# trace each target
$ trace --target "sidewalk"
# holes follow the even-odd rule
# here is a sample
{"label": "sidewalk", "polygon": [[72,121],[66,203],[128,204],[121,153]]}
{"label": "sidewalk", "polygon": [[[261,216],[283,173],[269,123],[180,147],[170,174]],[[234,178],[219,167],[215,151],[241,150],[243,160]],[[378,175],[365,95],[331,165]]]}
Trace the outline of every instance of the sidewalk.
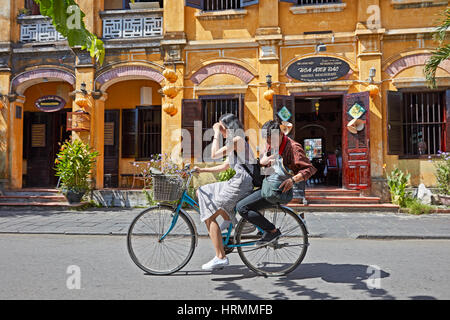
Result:
{"label": "sidewalk", "polygon": [[[433,214],[417,216],[400,213],[396,214],[392,213],[328,212],[306,212],[305,217],[311,237],[330,238],[375,239],[450,239],[450,214]],[[129,226],[134,217],[144,209],[106,208],[92,208],[84,211],[62,210],[30,210],[0,211],[0,234],[16,233],[31,234],[106,235],[126,235]],[[191,215],[196,223],[199,235],[207,236],[207,232],[204,224],[200,223],[197,212],[192,212]]]}

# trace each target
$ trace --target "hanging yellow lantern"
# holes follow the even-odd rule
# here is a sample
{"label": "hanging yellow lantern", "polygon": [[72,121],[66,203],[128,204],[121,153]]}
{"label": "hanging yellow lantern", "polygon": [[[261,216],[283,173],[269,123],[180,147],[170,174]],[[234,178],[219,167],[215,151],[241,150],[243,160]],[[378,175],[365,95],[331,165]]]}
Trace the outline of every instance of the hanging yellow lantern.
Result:
{"label": "hanging yellow lantern", "polygon": [[379,87],[376,85],[370,84],[367,88],[371,97],[374,97],[378,95],[379,91]]}
{"label": "hanging yellow lantern", "polygon": [[171,83],[173,83],[177,81],[178,77],[175,71],[171,69],[165,69],[162,73],[165,78]]}
{"label": "hanging yellow lantern", "polygon": [[164,95],[170,98],[174,98],[177,94],[177,88],[175,86],[167,85],[162,88],[162,91]]}
{"label": "hanging yellow lantern", "polygon": [[273,95],[276,93],[271,89],[267,90],[264,93],[264,98],[268,101],[272,101],[273,97]]}
{"label": "hanging yellow lantern", "polygon": [[83,96],[78,96],[75,101],[76,104],[82,108],[87,108],[91,106],[90,102],[88,98]]}
{"label": "hanging yellow lantern", "polygon": [[177,112],[178,111],[176,107],[175,107],[173,103],[165,103],[163,106],[163,111],[170,115],[170,116],[174,116]]}

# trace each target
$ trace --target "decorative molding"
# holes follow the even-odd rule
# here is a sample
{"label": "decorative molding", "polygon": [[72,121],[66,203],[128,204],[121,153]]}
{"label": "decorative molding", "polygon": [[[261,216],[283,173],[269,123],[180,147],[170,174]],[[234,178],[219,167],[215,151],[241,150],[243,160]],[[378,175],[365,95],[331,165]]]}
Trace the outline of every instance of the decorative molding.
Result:
{"label": "decorative molding", "polygon": [[[397,88],[399,89],[414,88],[428,88],[428,84],[425,78],[398,78],[392,80],[392,84]],[[450,87],[450,77],[437,77],[436,80],[436,86],[439,88],[446,88]]]}
{"label": "decorative molding", "polygon": [[248,71],[248,70],[237,64],[222,62],[216,63],[209,64],[203,67],[194,73],[190,78],[193,83],[197,85],[199,84],[208,77],[215,74],[230,74],[235,76],[242,80],[243,82],[248,84],[254,77],[254,75]]}
{"label": "decorative molding", "polygon": [[239,19],[244,17],[248,14],[246,9],[230,9],[228,10],[206,11],[197,11],[195,14],[198,20],[222,20]]}
{"label": "decorative molding", "polygon": [[[18,75],[12,80],[11,85],[11,92],[17,91],[19,87],[25,83],[30,81],[35,82],[43,82],[43,78],[47,78],[48,80],[52,80],[63,81],[68,83],[73,86],[75,85],[75,76],[71,73],[67,71],[59,69],[46,68],[37,69],[26,71]],[[22,91],[18,93],[23,93],[24,90],[20,90]]]}
{"label": "decorative molding", "polygon": [[228,94],[243,94],[247,93],[248,85],[221,85],[223,86],[205,87],[196,87],[195,86],[194,91],[202,95],[216,95],[221,94],[219,95]]}
{"label": "decorative molding", "polygon": [[[425,65],[427,60],[432,54],[417,54],[415,55],[411,55],[403,57],[395,61],[388,66],[385,71],[391,77],[395,77],[399,73],[405,69],[411,67],[421,65]],[[438,66],[450,73],[450,60],[445,60]]]}
{"label": "decorative molding", "polygon": [[106,91],[107,87],[116,82],[118,82],[114,80],[134,79],[132,78],[144,79],[142,78],[152,80],[160,84],[164,79],[163,75],[158,71],[152,68],[144,66],[138,65],[130,65],[124,66],[116,67],[104,72],[97,77],[95,83],[100,85],[100,91]]}
{"label": "decorative molding", "polygon": [[441,6],[445,6],[449,5],[447,0],[391,0],[391,4],[394,8],[395,9],[404,9],[419,8],[430,7]]}
{"label": "decorative molding", "polygon": [[336,91],[340,91],[347,92],[354,82],[353,80],[336,80],[338,81],[322,82],[306,82],[286,83],[286,87],[289,93],[308,92],[319,92]]}
{"label": "decorative molding", "polygon": [[332,3],[328,4],[308,5],[297,5],[291,6],[289,10],[290,10],[292,14],[302,14],[321,13],[338,12],[342,11],[346,8],[347,4],[345,3]]}

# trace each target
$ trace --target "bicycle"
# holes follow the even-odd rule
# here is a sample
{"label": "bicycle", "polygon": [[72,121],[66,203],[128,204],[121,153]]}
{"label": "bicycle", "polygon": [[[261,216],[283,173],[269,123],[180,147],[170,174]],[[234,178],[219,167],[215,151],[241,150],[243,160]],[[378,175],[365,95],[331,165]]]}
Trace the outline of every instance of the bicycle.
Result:
{"label": "bicycle", "polygon": [[[187,175],[186,184],[179,176],[171,175],[153,175],[153,182],[154,198],[158,201],[176,201],[174,205],[160,203],[143,211],[135,217],[129,228],[127,236],[127,247],[131,258],[138,267],[149,274],[156,275],[170,275],[180,270],[190,261],[198,242],[198,233],[193,219],[183,207],[185,203],[199,213],[199,207],[196,201],[187,194],[187,188],[190,184],[193,172],[188,164],[183,170]],[[288,207],[281,205],[275,205],[271,210],[266,210],[265,215],[282,233],[281,237],[270,243],[257,246],[256,241],[260,239],[263,230],[242,218],[237,224],[232,237],[232,232],[234,225],[230,225],[222,235],[225,251],[228,255],[236,249],[241,259],[246,266],[259,275],[268,276],[283,276],[296,269],[304,259],[308,246],[308,231],[303,217]]]}

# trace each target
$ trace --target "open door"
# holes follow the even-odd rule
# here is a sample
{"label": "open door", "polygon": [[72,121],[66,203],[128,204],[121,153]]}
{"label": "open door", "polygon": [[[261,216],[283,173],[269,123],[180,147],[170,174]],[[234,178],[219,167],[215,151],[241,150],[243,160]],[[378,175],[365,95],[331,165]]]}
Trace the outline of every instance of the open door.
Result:
{"label": "open door", "polygon": [[280,95],[273,95],[273,119],[276,119],[281,122],[286,121],[292,123],[293,127],[291,131],[288,136],[293,139],[295,138],[295,105],[294,96]]}
{"label": "open door", "polygon": [[119,129],[120,125],[119,121],[120,117],[120,110],[105,110],[104,131],[104,188],[117,188],[119,185]]}
{"label": "open door", "polygon": [[[371,184],[370,171],[370,166],[369,123],[370,105],[369,92],[359,92],[361,93],[348,94],[344,96],[343,109],[343,144],[342,148],[343,164],[343,186],[348,189],[369,189]],[[348,129],[348,123],[360,114],[359,118],[363,123],[363,127],[359,126],[357,130],[351,128],[352,130]]]}

